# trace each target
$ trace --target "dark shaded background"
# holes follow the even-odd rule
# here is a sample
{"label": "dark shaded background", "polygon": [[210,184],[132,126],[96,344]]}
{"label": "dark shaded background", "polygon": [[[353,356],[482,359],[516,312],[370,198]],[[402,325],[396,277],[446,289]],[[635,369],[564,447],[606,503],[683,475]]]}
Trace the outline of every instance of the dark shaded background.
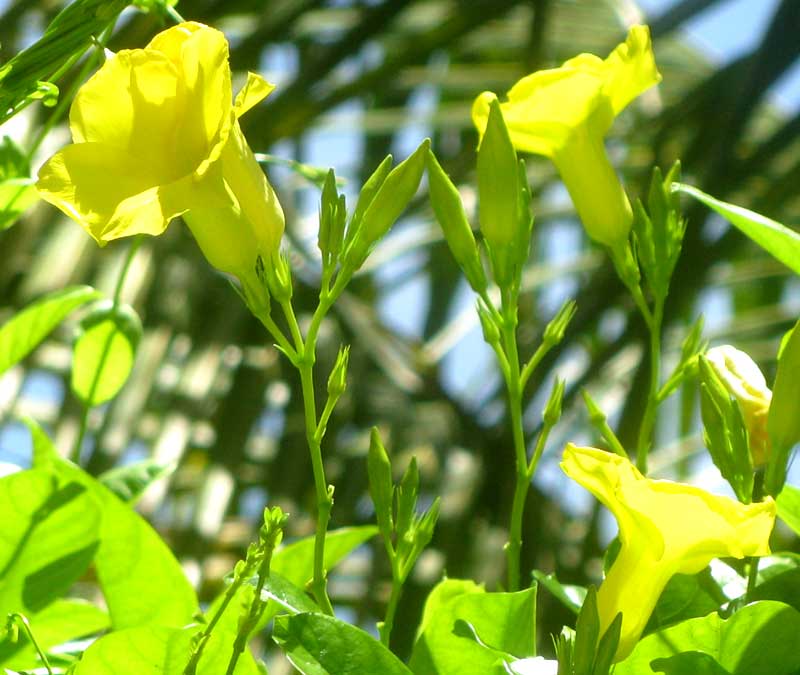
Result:
{"label": "dark shaded background", "polygon": [[[182,16],[223,28],[232,40],[232,65],[236,71],[285,68],[276,91],[242,121],[253,149],[306,161],[329,156],[352,192],[390,150],[404,155],[428,134],[442,163],[471,199],[476,137],[468,115],[472,98],[484,89],[503,92],[523,74],[588,50],[603,56],[624,37],[632,3],[589,0],[341,0],[181,0]],[[140,507],[163,533],[209,600],[252,536],[264,503],[278,504],[291,514],[291,536],[312,533],[313,487],[305,443],[299,383],[224,280],[209,269],[185,228],[175,222],[164,237],[146,241],[137,255],[123,296],[137,308],[146,325],[133,376],[117,399],[94,414],[82,461],[91,473],[149,456],[180,462],[176,472],[145,495]],[[349,389],[333,417],[324,448],[328,478],[337,488],[331,526],[371,522],[365,462],[369,426],[379,424],[399,473],[413,453],[419,459],[426,499],[443,495],[442,517],[429,552],[421,559],[402,600],[393,639],[397,652],[408,653],[425,594],[441,574],[473,577],[495,588],[505,571],[502,550],[513,488],[512,441],[505,421],[502,392],[470,309],[470,297],[420,193],[409,216],[376,254],[375,264],[355,281],[321,331],[318,372],[321,392],[340,342],[352,343]],[[534,432],[554,373],[568,378],[564,419],[547,448],[540,478],[527,503],[522,570],[556,571],[563,581],[586,583],[598,578],[600,555],[609,535],[598,509],[558,478],[557,458],[564,440],[594,441],[576,392],[584,385],[602,402],[623,441],[632,442],[644,399],[647,367],[641,356],[643,328],[603,254],[587,244],[549,164],[534,158],[529,162],[537,225],[521,308],[522,357],[529,356],[560,297],[573,292],[579,308],[561,349],[542,365],[528,391],[528,431]],[[799,221],[800,116],[788,118],[770,105],[764,94],[799,60],[800,2],[783,0],[753,49],[719,69],[681,41],[681,26],[720,0],[680,0],[662,16],[648,17],[664,83],[632,106],[615,125],[609,145],[631,196],[641,194],[652,166],[682,160],[687,181],[790,225]],[[667,309],[665,348],[674,356],[683,328],[702,308],[714,315],[707,337],[747,349],[772,377],[778,336],[796,319],[800,287],[785,269],[695,205],[686,204],[689,227]],[[6,316],[41,293],[73,283],[89,283],[110,291],[128,243],[118,241],[101,251],[80,229],[43,204],[0,236],[0,295]],[[62,450],[72,447],[81,410],[69,391],[70,330],[63,330],[0,382],[0,461],[26,462],[24,435],[12,417],[24,411],[50,426]],[[314,308],[316,288],[314,232],[317,190],[286,170],[269,170],[284,206],[297,274],[296,305],[305,316]],[[372,625],[388,596],[388,567],[378,542],[351,558],[333,577],[331,590],[343,616]],[[661,411],[655,466],[660,475],[689,475],[706,469],[690,387]],[[33,0],[6,3],[0,15],[3,61],[31,41],[62,4]],[[127,10],[109,47],[140,47],[163,26],[158,17]],[[540,644],[572,617],[544,591],[540,592]],[[52,133],[52,150],[69,140],[62,130]],[[35,131],[47,112],[34,109],[31,124]],[[455,356],[443,358],[463,335]]]}

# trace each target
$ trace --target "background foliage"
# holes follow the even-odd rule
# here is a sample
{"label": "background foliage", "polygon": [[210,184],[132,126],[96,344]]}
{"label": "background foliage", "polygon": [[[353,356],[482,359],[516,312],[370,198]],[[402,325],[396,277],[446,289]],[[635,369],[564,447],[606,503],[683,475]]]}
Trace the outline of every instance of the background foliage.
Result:
{"label": "background foliage", "polygon": [[[633,0],[410,0],[334,1],[181,0],[181,15],[224,29],[231,40],[234,71],[257,70],[278,84],[277,91],[242,122],[254,150],[337,169],[350,196],[388,151],[403,157],[428,134],[445,168],[471,198],[476,140],[468,109],[480,90],[504,91],[525,72],[557,64],[581,50],[605,55],[641,16]],[[139,502],[209,599],[255,532],[264,503],[279,504],[290,514],[289,536],[312,532],[313,493],[298,382],[223,279],[209,270],[186,228],[174,223],[165,237],[145,241],[135,257],[123,299],[135,306],[145,323],[132,376],[118,397],[93,413],[80,457],[92,474],[147,457],[175,469],[148,490]],[[378,424],[394,456],[417,455],[426,499],[442,494],[442,514],[432,543],[406,587],[392,640],[400,654],[408,651],[426,592],[443,572],[495,584],[503,575],[502,545],[513,486],[512,440],[505,420],[502,390],[462,280],[421,193],[415,210],[371,258],[368,269],[337,305],[320,338],[321,374],[332,367],[339,341],[351,342],[350,387],[331,422],[325,453],[328,478],[337,488],[331,526],[373,522],[365,485],[369,426]],[[564,417],[551,440],[526,511],[523,568],[555,572],[563,582],[596,581],[610,530],[561,479],[556,464],[564,440],[592,440],[577,391],[585,385],[602,405],[624,443],[633,443],[648,371],[641,345],[646,332],[605,257],[589,246],[549,163],[532,158],[537,201],[534,245],[521,302],[520,334],[534,340],[567,294],[577,298],[578,312],[558,353],[543,364],[526,393],[533,430],[556,371],[568,378]],[[788,224],[800,221],[798,114],[788,118],[771,104],[766,94],[799,60],[800,3],[782,0],[751,50],[719,68],[683,42],[681,26],[724,0],[680,0],[660,16],[648,17],[663,83],[614,126],[610,145],[631,194],[641,194],[653,163],[664,167],[681,158],[686,182]],[[687,323],[699,310],[709,313],[706,335],[714,342],[735,342],[772,374],[778,338],[796,319],[799,288],[780,265],[695,203],[687,205],[689,227],[665,314],[668,348],[670,328]],[[77,227],[41,205],[0,235],[0,322],[41,293],[84,282],[110,292],[128,246],[120,241],[101,250]],[[66,328],[0,380],[0,462],[28,462],[27,430],[13,418],[27,413],[50,427],[59,448],[70,448],[77,440],[81,407],[68,388],[73,334]],[[283,167],[269,169],[285,210],[299,278],[297,306],[314,306],[317,188]],[[338,607],[358,609],[354,619],[371,626],[387,597],[388,568],[376,540],[332,576],[331,592]],[[693,458],[702,445],[689,389],[659,423],[655,474],[688,476],[708,469]],[[3,62],[32,42],[62,6],[49,0],[0,2],[0,39]],[[164,23],[157,13],[124,12],[108,45],[112,50],[142,46]],[[7,131],[24,150],[35,142],[53,109],[36,104]],[[544,591],[539,598],[539,630],[544,637],[573,618]],[[68,141],[64,128],[54,128],[43,147],[51,149]],[[81,69],[79,62],[57,82],[66,93]]]}

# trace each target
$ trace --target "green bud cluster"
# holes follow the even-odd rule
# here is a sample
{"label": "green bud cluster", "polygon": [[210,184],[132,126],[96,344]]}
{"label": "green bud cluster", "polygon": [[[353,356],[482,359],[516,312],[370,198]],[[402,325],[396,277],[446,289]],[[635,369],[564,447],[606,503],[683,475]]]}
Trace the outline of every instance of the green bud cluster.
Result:
{"label": "green bud cluster", "polygon": [[680,179],[680,163],[676,162],[663,179],[659,167],[654,168],[648,193],[646,210],[640,199],[635,201],[634,208],[633,229],[636,247],[636,256],[653,294],[659,302],[663,302],[667,295],[671,278],[680,253],[687,222],[680,214],[679,195],[671,190],[672,184]]}
{"label": "green bud cluster", "polygon": [[424,170],[430,142],[427,138],[408,158],[391,170],[392,156],[388,156],[379,166],[362,188],[355,211],[345,234],[342,256],[342,268],[345,275],[350,275],[361,267],[374,246],[389,230],[405,209],[417,190]]}
{"label": "green bud cluster", "polygon": [[416,458],[412,458],[399,484],[393,485],[391,463],[377,429],[373,428],[368,456],[369,492],[375,507],[378,526],[400,583],[404,582],[421,553],[431,540],[440,510],[440,498],[436,498],[430,508],[421,514],[416,511],[419,493],[419,474]]}
{"label": "green bud cluster", "polygon": [[704,428],[705,443],[714,463],[731,486],[739,500],[744,503],[751,503],[753,490],[753,464],[748,441],[748,431],[738,402],[731,394],[714,367],[705,356],[698,356],[698,375],[700,383],[701,401],[701,412]]}

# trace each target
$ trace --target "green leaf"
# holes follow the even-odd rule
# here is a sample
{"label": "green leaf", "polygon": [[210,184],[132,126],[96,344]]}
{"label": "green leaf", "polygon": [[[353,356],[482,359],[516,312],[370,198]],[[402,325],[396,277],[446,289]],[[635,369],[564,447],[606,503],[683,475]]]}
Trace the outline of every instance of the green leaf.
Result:
{"label": "green leaf", "polygon": [[94,506],[103,515],[99,530],[100,544],[94,559],[94,564],[114,628],[118,630],[150,624],[182,626],[190,622],[197,609],[196,597],[180,565],[166,545],[148,523],[129,506],[121,501],[97,480],[58,456],[51,444],[46,449],[47,438],[31,420],[25,420],[39,446],[37,461],[41,466],[49,466],[61,483],[77,483],[83,487]]}
{"label": "green leaf", "polygon": [[663,626],[669,625],[686,619],[704,616],[718,609],[719,604],[705,591],[700,582],[697,575],[676,574],[669,580],[656,605],[645,632],[649,633]]}
{"label": "green leaf", "polygon": [[[413,651],[409,666],[416,675],[455,673],[490,673],[497,662],[497,651],[520,658],[535,655],[535,622],[536,586],[516,593],[488,593],[474,582],[446,579],[434,588],[426,603],[420,634]],[[485,647],[455,628],[459,621],[468,623]]]}
{"label": "green leaf", "polygon": [[596,590],[595,586],[590,586],[576,622],[576,636],[573,649],[573,662],[576,673],[591,673],[600,635],[600,625],[597,605]]}
{"label": "green leaf", "polygon": [[73,286],[47,295],[30,304],[7,321],[0,329],[0,375],[24,358],[69,314],[80,306],[98,298],[102,294],[88,286]]}
{"label": "green leaf", "polygon": [[666,659],[683,652],[701,652],[711,657],[733,675],[751,675],[755,674],[788,675],[800,668],[800,652],[796,648],[796,637],[800,631],[800,613],[788,605],[779,602],[761,601],[746,606],[726,620],[714,613],[702,618],[691,619],[653,633],[641,640],[629,657],[616,666],[615,675],[640,675],[651,672],[650,664],[656,659]]}
{"label": "green leaf", "polygon": [[[182,675],[190,655],[190,645],[194,631],[191,627],[183,629],[153,626],[121,630],[106,635],[91,645],[83,655],[73,675]],[[233,635],[229,633],[221,635],[228,643],[217,641],[213,632],[212,639],[205,649],[197,670],[198,675],[219,675],[225,673],[232,649],[229,643],[233,643]],[[257,675],[259,671],[252,656],[246,649],[240,658],[234,671],[235,675]]]}
{"label": "green leaf", "polygon": [[[279,573],[298,586],[304,586],[313,575],[314,537],[310,536],[292,543],[276,551],[273,556],[271,564],[271,570]],[[337,529],[328,532],[326,536],[324,563],[326,569],[330,570],[353,550],[370,539],[379,532],[376,526],[358,526]]]}
{"label": "green leaf", "polygon": [[566,607],[577,615],[585,599],[587,591],[585,587],[574,585],[561,584],[554,573],[546,574],[538,570],[534,570],[533,575],[537,582],[555,596]]}
{"label": "green leaf", "polygon": [[26,100],[35,100],[54,87],[47,80],[51,78],[72,58],[81,55],[92,43],[92,39],[100,36],[127,4],[126,0],[76,0],[64,8],[52,21],[41,38],[5,63],[0,68],[0,123],[12,116],[11,110]]}
{"label": "green leaf", "polygon": [[772,455],[769,460],[766,477],[766,485],[768,493],[774,495],[779,493],[785,481],[787,466],[793,446],[800,441],[800,416],[798,412],[798,401],[800,401],[800,320],[782,342],[768,416],[767,427],[773,450]]}
{"label": "green leaf", "polygon": [[741,207],[721,201],[691,186],[679,183],[674,183],[673,188],[698,200],[711,208],[778,260],[798,274],[800,274],[800,234],[771,219],[757,213]]}
{"label": "green leaf", "polygon": [[3,525],[0,529],[0,617],[12,612],[34,614],[64,594],[89,566],[98,541],[101,513],[83,487],[73,481],[61,486],[50,471],[42,469],[33,469],[12,474],[0,480],[0,511],[3,515]]}
{"label": "green leaf", "polygon": [[779,601],[789,605],[800,612],[800,568],[795,568],[786,570],[769,578],[757,586],[750,596],[755,600],[770,600]]}
{"label": "green leaf", "polygon": [[622,622],[622,613],[618,612],[608,629],[604,632],[598,644],[593,666],[592,671],[592,675],[609,675],[613,670],[613,663],[618,647],[620,638]]}
{"label": "green leaf", "polygon": [[124,384],[132,370],[136,349],[143,330],[138,316],[130,306],[104,306],[95,310],[81,321],[81,329],[74,346],[71,385],[73,391],[86,406],[94,406],[105,402],[114,397]]}
{"label": "green leaf", "polygon": [[172,474],[176,467],[176,463],[163,464],[153,459],[147,459],[132,464],[118,467],[109,470],[100,475],[98,479],[102,484],[123,501],[134,505],[148,486],[158,479]]}
{"label": "green leaf", "polygon": [[655,672],[662,672],[668,675],[731,675],[728,671],[721,666],[717,661],[710,656],[701,652],[686,652],[667,658],[654,660],[652,666]]}
{"label": "green leaf", "polygon": [[4,136],[0,145],[0,231],[4,230],[13,225],[19,215],[39,199],[34,185],[35,181],[30,176],[30,168],[28,160],[24,153],[13,141],[10,137]]}
{"label": "green leaf", "polygon": [[[109,618],[106,612],[86,601],[75,599],[61,599],[55,601],[38,613],[27,615],[38,644],[46,651],[50,651],[53,647],[106,630],[110,626]],[[38,655],[24,633],[20,633],[20,640],[15,645],[9,641],[0,641],[0,666],[15,670],[35,669],[42,665]]]}
{"label": "green leaf", "polygon": [[330,616],[314,613],[305,613],[297,615],[277,617],[272,637],[282,648],[293,665],[304,675],[364,675],[368,673],[378,675],[410,675],[411,671],[383,645],[363,630]]}
{"label": "green leaf", "polygon": [[[305,612],[320,612],[318,605],[309,597],[307,593],[294,584],[285,577],[271,570],[269,576],[264,581],[261,594],[262,600],[273,600],[285,610],[293,614],[297,614]],[[257,583],[257,577],[254,577],[247,582],[255,587]]]}
{"label": "green leaf", "polygon": [[800,488],[788,484],[784,484],[783,488],[777,498],[777,512],[779,517],[800,537]]}
{"label": "green leaf", "polygon": [[[313,566],[315,537],[312,535],[292,543],[277,550],[273,555],[270,568],[271,574],[278,575],[296,587],[303,588],[313,575]],[[376,526],[357,526],[337,529],[327,532],[324,562],[326,569],[330,570],[354,549],[363,544],[379,532]],[[287,610],[276,602],[270,602],[258,622],[255,632],[262,629],[278,614]],[[219,623],[229,623],[235,631],[239,615],[228,607]],[[244,594],[240,589],[231,605],[239,603],[249,607],[250,597],[250,585]],[[211,616],[219,606],[222,596],[218,596],[206,612],[206,616]]]}

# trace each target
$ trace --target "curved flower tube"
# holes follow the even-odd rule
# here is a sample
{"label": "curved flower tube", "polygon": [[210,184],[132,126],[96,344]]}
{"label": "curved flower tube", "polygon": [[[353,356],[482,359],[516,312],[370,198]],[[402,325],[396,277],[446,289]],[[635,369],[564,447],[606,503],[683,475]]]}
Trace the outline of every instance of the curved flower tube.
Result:
{"label": "curved flower tube", "polygon": [[[519,80],[508,93],[508,101],[500,105],[515,149],[548,157],[556,164],[589,237],[612,248],[626,240],[632,223],[632,210],[626,194],[606,153],[603,140],[614,119],[632,100],[662,79],[656,67],[648,27],[635,26],[630,29],[626,42],[621,44],[604,60],[591,54],[582,54],[564,63],[560,68],[538,71]],[[482,137],[487,125],[490,103],[497,96],[491,92],[484,92],[475,99],[471,116]]]}
{"label": "curved flower tube", "polygon": [[626,458],[597,449],[567,444],[561,465],[566,474],[588,490],[611,511],[618,523],[621,548],[598,592],[597,599],[601,634],[609,627],[618,612],[622,612],[621,636],[615,660],[620,661],[630,653],[640,636],[665,585],[675,573],[694,574],[700,572],[713,558],[726,556],[738,558],[769,555],[768,539],[774,524],[776,505],[770,497],[763,502],[745,505],[726,497],[715,496],[699,488],[670,481],[645,478]]}
{"label": "curved flower tube", "polygon": [[40,195],[82,226],[101,246],[112,240],[136,234],[160,235],[172,219],[182,214],[207,259],[215,267],[239,278],[248,297],[264,300],[265,292],[256,267],[277,251],[285,222],[278,200],[242,134],[237,118],[270,93],[274,86],[250,72],[247,83],[233,103],[227,41],[221,32],[198,23],[186,22],[159,33],[144,49],[123,50],[111,57],[80,89],[70,109],[70,127],[74,142],[50,158],[41,168],[37,185]]}
{"label": "curved flower tube", "polygon": [[763,466],[769,458],[771,445],[767,427],[767,423],[772,394],[761,371],[749,355],[729,345],[722,345],[711,349],[704,355],[729,394],[735,398],[740,408],[747,431],[753,465],[757,467]]}

